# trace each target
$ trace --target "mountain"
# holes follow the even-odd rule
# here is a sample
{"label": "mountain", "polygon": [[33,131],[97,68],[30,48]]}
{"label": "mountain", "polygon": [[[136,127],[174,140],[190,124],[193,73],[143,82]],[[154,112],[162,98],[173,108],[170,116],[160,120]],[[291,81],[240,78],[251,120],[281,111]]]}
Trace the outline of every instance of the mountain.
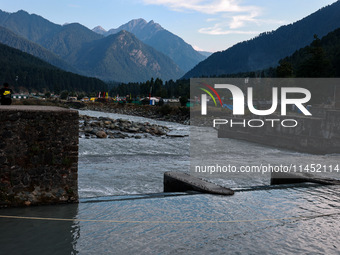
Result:
{"label": "mountain", "polygon": [[33,42],[39,43],[41,39],[57,31],[61,26],[53,23],[45,19],[40,16],[34,14],[30,14],[22,10],[15,13],[8,13],[0,11],[0,17],[4,17],[0,19],[0,26],[4,27],[8,29],[16,34],[25,38]]}
{"label": "mountain", "polygon": [[[3,39],[4,43],[34,55],[54,64],[63,69],[76,71],[79,74],[89,76],[95,76],[101,79],[121,82],[140,81],[144,81],[151,78],[172,79],[176,79],[183,75],[183,71],[168,57],[149,46],[145,45],[134,36],[130,35],[126,32],[122,33],[126,36],[105,37],[93,31],[78,23],[74,23],[61,26],[53,23],[35,14],[29,14],[23,10],[16,13],[8,13],[0,11],[0,25],[12,33],[12,38],[16,35],[16,39],[11,39],[12,42],[20,38],[20,43],[11,43],[7,40]],[[67,63],[71,68],[57,63],[58,58]],[[35,46],[35,49],[30,51],[25,48]],[[44,54],[49,57],[43,57]]]}
{"label": "mountain", "polygon": [[118,80],[124,82],[132,82],[145,81],[153,77],[160,77],[163,79],[168,80],[174,78],[179,78],[183,73],[173,61],[163,54],[157,51],[151,47],[143,43],[132,34],[124,30],[116,34],[110,35],[101,40],[90,43],[88,46],[78,53],[76,65],[82,70],[92,76],[99,77],[106,80]]}
{"label": "mountain", "polygon": [[312,42],[314,33],[321,37],[334,30],[340,27],[340,0],[333,4],[323,8],[301,20],[289,25],[283,26],[274,31],[263,33],[253,39],[239,43],[224,51],[215,53],[205,60],[200,63],[190,71],[185,74],[184,78],[229,74],[264,69],[273,66],[277,66],[279,60],[291,54],[298,49],[308,45]]}
{"label": "mountain", "polygon": [[100,34],[108,35],[117,33],[123,30],[127,31],[134,34],[137,38],[143,42],[159,51],[168,56],[185,72],[186,72],[192,68],[207,57],[194,50],[192,46],[186,43],[184,40],[165,29],[158,24],[153,21],[147,22],[143,19],[135,19],[123,25],[116,29],[111,29],[105,33],[100,32]]}
{"label": "mountain", "polygon": [[212,55],[214,53],[212,52],[202,51],[198,51],[200,54],[206,57],[208,57]]}
{"label": "mountain", "polygon": [[6,12],[4,12],[0,10],[0,23],[2,24],[10,15],[10,13]]}
{"label": "mountain", "polygon": [[96,33],[103,35],[105,35],[107,32],[105,29],[100,26],[98,26],[92,29],[92,31],[94,31]]}
{"label": "mountain", "polygon": [[134,34],[137,38],[144,42],[145,41],[151,38],[158,32],[162,30],[164,30],[161,26],[153,21],[147,22],[143,19],[139,18],[141,19],[136,19],[132,20],[129,22],[120,26],[119,28],[115,29],[111,29],[105,34],[108,35],[115,34],[123,30],[125,30],[129,32]]}
{"label": "mountain", "polygon": [[339,28],[323,37],[322,39],[315,37],[313,42],[309,45],[296,51],[291,55],[281,60],[280,61],[280,65],[276,68],[278,77],[340,77],[340,28]]}
{"label": "mountain", "polygon": [[0,26],[0,43],[4,44],[22,51],[35,56],[51,64],[64,70],[69,71],[76,72],[76,69],[52,53],[41,46],[26,39],[15,34],[9,30]]}
{"label": "mountain", "polygon": [[46,37],[42,38],[39,42],[42,46],[64,59],[69,63],[73,64],[77,61],[76,56],[86,45],[90,43],[98,40],[104,37],[94,32],[82,25],[77,23],[72,23],[60,27],[59,29],[52,34]]}
{"label": "mountain", "polygon": [[8,82],[14,87],[16,92],[19,92],[19,88],[24,88],[30,91],[37,91],[41,92],[46,91],[53,91],[57,93],[63,90],[83,92],[90,92],[103,90],[103,91],[107,90],[107,85],[102,81],[98,79],[86,77],[64,71],[45,62],[31,55],[0,43],[0,80]]}

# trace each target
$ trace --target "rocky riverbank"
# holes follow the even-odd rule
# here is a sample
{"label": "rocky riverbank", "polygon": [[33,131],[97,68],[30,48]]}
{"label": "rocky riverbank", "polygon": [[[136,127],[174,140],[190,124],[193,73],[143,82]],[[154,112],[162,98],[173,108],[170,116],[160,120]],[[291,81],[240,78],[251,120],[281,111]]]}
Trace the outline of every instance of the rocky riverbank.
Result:
{"label": "rocky riverbank", "polygon": [[153,119],[164,121],[180,123],[180,124],[189,125],[190,123],[190,109],[186,107],[172,106],[168,105],[158,106],[142,105],[126,104],[106,102],[104,103],[97,102],[93,103],[81,103],[79,104],[69,103],[69,107],[85,110],[89,110],[105,112],[137,116]]}
{"label": "rocky riverbank", "polygon": [[190,109],[187,107],[182,107],[174,105],[164,104],[166,105],[161,106],[139,105],[126,103],[108,102],[83,102],[77,101],[73,102],[69,102],[61,100],[45,100],[27,99],[25,100],[14,100],[12,104],[21,105],[40,105],[55,106],[75,109],[88,110],[98,111],[112,113],[129,115],[142,117],[154,119],[163,121],[174,122],[186,125],[190,125]]}
{"label": "rocky riverbank", "polygon": [[129,138],[140,139],[153,136],[160,137],[185,137],[183,136],[167,134],[172,130],[165,126],[153,124],[147,123],[149,122],[142,123],[121,119],[113,119],[105,117],[101,117],[97,118],[84,115],[79,115],[79,134],[80,138],[99,138],[103,139],[107,138],[114,139],[122,139]]}

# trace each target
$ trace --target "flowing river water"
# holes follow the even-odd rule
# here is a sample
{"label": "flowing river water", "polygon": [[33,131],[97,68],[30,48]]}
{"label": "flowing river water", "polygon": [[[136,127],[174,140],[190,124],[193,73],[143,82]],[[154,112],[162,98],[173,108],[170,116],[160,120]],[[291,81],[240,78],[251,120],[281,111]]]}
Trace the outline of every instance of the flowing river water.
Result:
{"label": "flowing river water", "polygon": [[[234,196],[227,197],[201,194],[187,194],[181,193],[163,194],[163,175],[165,171],[190,171],[190,137],[147,137],[140,139],[87,139],[83,136],[79,140],[79,189],[80,203],[76,205],[34,207],[5,209],[0,211],[0,215],[26,217],[28,218],[0,218],[0,254],[300,254],[339,254],[340,218],[340,186],[296,185],[286,188],[245,190],[253,186],[269,186],[270,174],[252,175],[219,175],[203,176],[214,182],[237,190]],[[217,143],[210,138],[215,134],[206,128],[196,128],[195,132],[201,132],[205,134],[202,142],[207,145],[202,151],[214,164],[222,164],[226,161],[234,166],[283,163],[290,164],[307,164],[313,162],[323,164],[340,164],[339,155],[328,155],[318,156],[282,150],[230,139],[223,139]],[[89,111],[78,111],[83,115],[128,119],[132,121],[147,122],[168,126],[173,134],[188,135],[190,131],[188,126],[131,116]],[[332,173],[331,177],[337,178],[340,174]]]}

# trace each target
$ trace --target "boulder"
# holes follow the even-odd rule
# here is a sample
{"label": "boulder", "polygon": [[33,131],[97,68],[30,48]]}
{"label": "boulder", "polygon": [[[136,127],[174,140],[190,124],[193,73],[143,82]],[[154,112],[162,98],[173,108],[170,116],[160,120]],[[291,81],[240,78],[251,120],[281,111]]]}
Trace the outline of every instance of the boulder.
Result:
{"label": "boulder", "polygon": [[107,138],[107,136],[106,132],[102,131],[98,131],[96,134],[97,138]]}

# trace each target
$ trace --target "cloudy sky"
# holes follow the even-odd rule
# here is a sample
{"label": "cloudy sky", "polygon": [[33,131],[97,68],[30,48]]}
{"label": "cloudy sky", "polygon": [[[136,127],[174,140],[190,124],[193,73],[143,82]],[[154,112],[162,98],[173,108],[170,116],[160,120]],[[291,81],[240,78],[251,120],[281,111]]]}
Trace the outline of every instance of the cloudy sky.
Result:
{"label": "cloudy sky", "polygon": [[62,24],[76,22],[80,23],[91,29],[98,25],[107,30],[118,27],[132,19],[143,18],[148,21],[153,20],[161,25],[166,29],[179,36],[197,49],[213,52],[223,50],[241,41],[253,38],[263,32],[275,30],[280,26],[294,22],[310,14],[327,5],[336,2],[336,0],[242,0],[60,0],[56,1],[42,0],[0,0],[0,10],[8,12],[15,12],[22,9],[28,12],[37,14],[57,24]]}

